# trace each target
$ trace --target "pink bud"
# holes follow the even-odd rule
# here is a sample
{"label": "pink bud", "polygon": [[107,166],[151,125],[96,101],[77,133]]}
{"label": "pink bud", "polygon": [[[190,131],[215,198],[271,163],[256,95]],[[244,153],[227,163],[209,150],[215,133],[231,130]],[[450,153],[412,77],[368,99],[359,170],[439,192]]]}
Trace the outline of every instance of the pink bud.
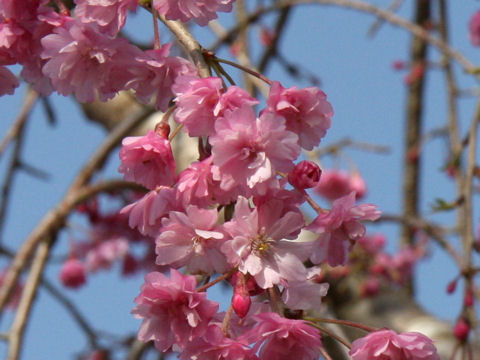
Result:
{"label": "pink bud", "polygon": [[405,62],[402,60],[394,60],[392,63],[392,65],[393,69],[398,71],[401,70],[405,69]]}
{"label": "pink bud", "polygon": [[373,297],[377,295],[379,293],[380,289],[380,285],[379,280],[373,277],[371,277],[367,279],[361,284],[361,288],[360,293],[362,297]]}
{"label": "pink bud", "polygon": [[288,180],[292,186],[298,189],[303,189],[315,187],[319,182],[322,171],[316,163],[309,161],[302,161],[297,164],[290,174],[288,176]]}
{"label": "pink bud", "polygon": [[466,289],[465,293],[464,302],[464,306],[466,307],[470,307],[474,305],[474,297],[473,293],[471,289]]}
{"label": "pink bud", "polygon": [[59,277],[63,285],[70,288],[77,288],[81,286],[86,282],[85,267],[82,262],[75,258],[71,258],[66,260],[61,269]]}
{"label": "pink bud", "polygon": [[470,330],[470,326],[465,318],[461,317],[460,317],[457,322],[454,328],[454,334],[457,339],[462,342],[466,341],[469,335]]}
{"label": "pink bud", "polygon": [[458,280],[459,279],[455,279],[448,283],[446,290],[447,294],[451,294],[455,292]]}
{"label": "pink bud", "polygon": [[249,295],[247,294],[235,293],[232,299],[232,305],[233,309],[237,315],[241,318],[245,317],[247,314],[250,308],[251,304],[251,299]]}
{"label": "pink bud", "polygon": [[357,172],[353,172],[350,179],[350,183],[351,189],[355,191],[356,193],[356,199],[360,199],[364,197],[366,193],[367,189],[366,184],[362,176]]}

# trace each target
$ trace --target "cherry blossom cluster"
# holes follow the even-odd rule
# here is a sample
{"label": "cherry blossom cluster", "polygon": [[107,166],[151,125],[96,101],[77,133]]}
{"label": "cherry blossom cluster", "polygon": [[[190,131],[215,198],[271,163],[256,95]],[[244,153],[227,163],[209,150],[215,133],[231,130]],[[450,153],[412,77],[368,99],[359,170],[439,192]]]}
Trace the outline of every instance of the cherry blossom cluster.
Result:
{"label": "cherry blossom cluster", "polygon": [[[260,101],[238,86],[229,86],[219,77],[200,78],[194,65],[188,60],[170,55],[171,44],[156,44],[153,50],[143,50],[118,35],[125,23],[129,11],[136,11],[140,4],[135,0],[75,0],[74,9],[68,9],[61,1],[33,0],[0,0],[0,95],[11,94],[20,83],[6,65],[22,65],[21,76],[44,96],[54,91],[64,95],[74,95],[79,102],[107,101],[123,90],[131,90],[140,101],[172,114],[177,128],[198,139],[199,159],[180,170],[172,151],[167,117],[146,135],[124,138],[120,152],[120,171],[126,179],[144,187],[147,191],[114,215],[102,215],[95,204],[86,205],[85,210],[94,229],[88,241],[75,243],[60,273],[61,279],[66,286],[77,287],[86,281],[85,271],[93,272],[108,267],[117,259],[123,259],[125,272],[132,272],[139,264],[130,251],[130,242],[146,242],[155,259],[146,277],[132,313],[142,321],[138,337],[141,341],[152,341],[160,352],[178,352],[181,359],[318,359],[323,352],[320,328],[313,320],[303,320],[303,312],[318,308],[329,287],[320,281],[321,265],[345,265],[355,243],[369,241],[362,221],[375,221],[381,214],[374,204],[355,204],[366,192],[361,176],[351,177],[323,172],[314,162],[302,160],[301,153],[316,148],[331,126],[333,110],[324,92],[316,87],[285,87],[278,81],[268,81],[270,90],[263,109],[256,111]],[[385,330],[372,333],[354,343],[350,353],[355,360],[370,358],[389,359],[437,359],[436,351],[429,339],[419,334],[398,334]],[[193,21],[202,26],[217,17],[217,12],[232,11],[234,0],[152,0],[139,3],[169,20]],[[220,313],[218,303],[207,298],[207,289],[223,279],[231,285],[233,295],[229,310]],[[313,201],[305,189],[313,188],[333,202],[330,208],[322,208]],[[306,224],[301,208],[307,201],[317,214]],[[305,240],[302,231],[313,233],[313,240]],[[120,225],[127,217],[130,230]]]}

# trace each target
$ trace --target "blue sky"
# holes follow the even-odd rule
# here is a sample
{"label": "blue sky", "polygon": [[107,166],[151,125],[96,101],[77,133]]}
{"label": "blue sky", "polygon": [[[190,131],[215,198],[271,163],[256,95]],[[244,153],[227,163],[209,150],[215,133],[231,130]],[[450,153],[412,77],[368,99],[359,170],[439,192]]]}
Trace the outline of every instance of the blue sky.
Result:
{"label": "blue sky", "polygon": [[[369,194],[365,201],[376,203],[383,212],[399,213],[401,208],[401,169],[403,117],[406,88],[403,82],[404,73],[392,71],[391,63],[395,60],[408,58],[410,36],[403,30],[385,24],[373,39],[365,35],[375,18],[354,11],[324,6],[305,5],[294,11],[288,23],[289,28],[281,44],[281,53],[294,63],[303,66],[320,78],[322,86],[335,110],[332,126],[322,144],[327,145],[345,137],[364,142],[391,146],[391,152],[388,156],[348,150],[343,158],[334,162],[325,161],[325,166],[348,167],[348,161],[354,161],[369,185]],[[54,95],[51,99],[59,123],[54,127],[48,125],[42,107],[37,103],[29,123],[23,159],[52,175],[48,183],[19,173],[12,194],[13,200],[2,241],[12,248],[16,248],[48,210],[60,200],[78,170],[101,142],[103,135],[102,130],[83,119],[78,106],[70,99]],[[122,335],[126,329],[136,330],[140,324],[129,313],[142,282],[141,276],[129,279],[119,278],[117,269],[109,273],[101,273],[90,277],[87,286],[78,291],[67,291],[67,295],[80,307],[95,328],[105,330],[113,335]],[[33,311],[33,316],[28,328],[23,358],[28,360],[61,359],[84,348],[85,344],[82,335],[67,313],[47,294],[42,290]],[[438,316],[452,321],[460,310],[460,291],[450,296],[445,295],[445,285],[457,274],[454,265],[436,246],[432,246],[432,255],[418,267],[418,297],[421,305]],[[425,145],[421,205],[425,214],[430,213],[430,205],[436,197],[453,198],[454,184],[440,171],[447,153],[444,141],[435,140]],[[480,49],[472,47],[468,41],[468,19],[480,6],[478,1],[452,1],[450,17],[453,47],[463,52],[475,63],[480,62]],[[433,69],[428,71],[427,99],[425,117],[425,131],[443,126],[446,121],[446,99],[443,76],[440,71]],[[0,132],[2,138],[17,113],[26,88],[21,87],[14,96],[0,97]],[[129,20],[129,33],[146,40],[151,39],[150,17],[138,15]],[[267,75],[272,79],[280,80],[284,86],[309,86],[307,82],[299,82],[287,76],[276,61]],[[464,132],[472,116],[475,98],[461,98],[460,113]],[[373,226],[372,231],[384,231],[388,236],[390,249],[395,249],[398,230],[395,226]],[[64,233],[55,249],[54,255],[66,255],[69,233]],[[470,88],[478,85],[456,68],[461,88]],[[47,270],[47,277],[60,286],[57,280],[59,264],[55,262]],[[453,224],[453,218],[449,213],[430,217],[446,224]],[[115,155],[109,162],[108,173],[114,177],[119,160]],[[209,31],[202,28],[200,40],[204,47],[211,43]],[[0,173],[4,172],[11,152],[11,148],[0,161]],[[401,15],[411,17],[410,1],[406,1],[401,10]],[[437,62],[440,58],[439,53],[431,48],[430,59]],[[390,2],[377,0],[371,2],[381,6]],[[162,39],[168,40],[169,35],[162,29]],[[228,24],[228,16],[222,16],[221,20]],[[0,343],[0,354],[5,350]],[[267,18],[264,22],[266,26],[271,19]]]}

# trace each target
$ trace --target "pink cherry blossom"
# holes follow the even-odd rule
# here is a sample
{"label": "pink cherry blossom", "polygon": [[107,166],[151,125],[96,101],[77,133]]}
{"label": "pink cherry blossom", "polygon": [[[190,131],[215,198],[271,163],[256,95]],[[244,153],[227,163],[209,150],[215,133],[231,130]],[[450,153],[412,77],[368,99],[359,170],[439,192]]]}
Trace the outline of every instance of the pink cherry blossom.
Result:
{"label": "pink cherry blossom", "polygon": [[80,102],[91,102],[95,100],[97,95],[102,102],[114,97],[116,93],[124,88],[127,81],[131,79],[132,75],[128,70],[134,65],[133,60],[140,51],[123,38],[112,38],[102,33],[95,23],[83,23],[78,20],[72,19],[53,29],[53,33],[42,38],[41,42],[44,49],[41,55],[46,62],[43,68],[43,73],[50,78],[54,87],[60,94],[67,95],[74,93]]}
{"label": "pink cherry blossom", "polygon": [[234,0],[153,0],[153,6],[160,14],[165,15],[166,18],[170,20],[181,20],[182,22],[186,22],[192,19],[198,24],[202,26],[207,25],[209,21],[217,18],[216,12],[228,12],[232,11],[232,7]]}
{"label": "pink cherry blossom", "polygon": [[373,332],[361,338],[356,340],[352,343],[352,347],[349,353],[354,360],[441,360],[434,345],[431,339],[420,333],[416,332],[409,332],[398,334],[391,330],[386,329]]}
{"label": "pink cherry blossom", "polygon": [[254,343],[254,351],[259,351],[259,357],[262,359],[289,360],[293,359],[312,360],[317,360],[320,355],[320,350],[322,346],[320,334],[318,330],[309,325],[304,321],[284,318],[275,313],[268,312],[259,314],[253,317],[257,320],[257,325],[252,329],[242,335],[238,340]]}
{"label": "pink cherry blossom", "polygon": [[104,32],[112,36],[115,36],[125,24],[127,11],[135,11],[139,0],[75,0],[76,5],[75,10],[75,16],[79,18],[82,22],[96,22]]}
{"label": "pink cherry blossom", "polygon": [[350,174],[341,170],[323,170],[322,175],[318,184],[315,188],[315,191],[327,199],[331,201],[347,195],[351,192],[355,191],[357,200],[363,197],[366,192],[366,185],[361,175],[357,172]]}
{"label": "pink cherry blossom", "polygon": [[348,195],[338,199],[333,202],[331,210],[320,214],[306,229],[311,231],[319,235],[314,244],[313,252],[310,258],[313,263],[317,264],[326,260],[332,266],[346,264],[348,250],[355,241],[361,238],[365,235],[365,227],[359,222],[362,220],[368,220],[372,221],[378,219],[380,215],[380,211],[372,204],[367,204],[355,205],[355,193],[353,192]]}
{"label": "pink cherry blossom", "polygon": [[0,96],[2,96],[6,94],[13,94],[15,89],[19,86],[19,82],[15,75],[8,69],[4,66],[0,66]]}
{"label": "pink cherry blossom", "polygon": [[283,239],[295,238],[303,225],[303,218],[298,212],[283,212],[283,202],[273,199],[259,210],[250,208],[247,199],[239,197],[236,204],[234,216],[231,221],[225,223],[224,227],[230,238],[225,241],[221,248],[222,252],[225,254],[230,265],[235,266],[244,274],[248,273],[254,277],[259,286],[265,289],[290,279],[298,279],[298,272],[306,272],[302,260],[308,257],[308,249],[305,244]]}
{"label": "pink cherry blossom", "polygon": [[123,259],[129,252],[129,244],[127,238],[118,237],[104,240],[96,244],[87,251],[85,260],[86,266],[89,272],[96,272],[102,269],[109,269],[116,260]]}
{"label": "pink cherry blossom", "polygon": [[197,78],[184,76],[176,80],[173,90],[177,96],[175,100],[177,107],[175,114],[176,121],[183,124],[190,136],[208,136],[214,133],[214,126],[216,118],[222,117],[226,110],[233,110],[241,107],[244,105],[254,105],[259,102],[250,96],[246,91],[236,86],[230,86],[225,92],[222,86],[222,81],[219,77],[201,78]]}
{"label": "pink cherry blossom", "polygon": [[263,186],[263,193],[273,183],[278,187],[276,176],[277,171],[288,172],[294,167],[293,162],[300,153],[300,148],[297,143],[297,135],[285,129],[284,119],[272,114],[265,114],[257,118],[251,107],[245,106],[231,112],[227,112],[223,118],[218,119],[215,125],[215,134],[209,139],[212,146],[213,162],[219,171],[214,174],[214,179],[221,180],[222,189],[227,190],[240,185],[246,193],[257,186]]}
{"label": "pink cherry blossom", "polygon": [[156,348],[162,352],[171,349],[173,345],[183,348],[196,338],[205,334],[208,328],[208,324],[215,314],[218,308],[218,303],[208,300],[205,293],[196,291],[197,282],[194,276],[185,276],[172,268],[169,278],[158,272],[152,272],[146,275],[145,282],[142,286],[140,295],[135,300],[137,306],[131,312],[136,318],[143,319],[138,335],[139,340],[146,342],[153,340]]}
{"label": "pink cherry blossom", "polygon": [[154,237],[158,235],[162,218],[166,217],[170,211],[175,211],[181,208],[178,204],[175,197],[175,190],[172,188],[164,186],[159,186],[154,190],[150,191],[141,198],[133,203],[126,206],[119,212],[122,214],[129,214],[129,226],[132,228],[137,228],[142,234]]}
{"label": "pink cherry blossom", "polygon": [[192,360],[196,359],[209,360],[256,360],[258,359],[253,350],[244,342],[235,340],[229,337],[226,337],[220,326],[213,324],[215,325],[210,325],[206,333],[203,337],[199,337],[188,343],[179,356],[180,359],[185,360]]}
{"label": "pink cherry blossom", "polygon": [[177,77],[184,76],[195,76],[197,72],[193,64],[187,60],[180,57],[169,57],[170,51],[171,43],[163,45],[160,49],[149,50],[134,56],[135,63],[130,70],[133,75],[126,85],[126,88],[134,89],[137,97],[142,103],[149,104],[153,99],[156,110],[166,111],[171,100],[174,96],[172,87]]}
{"label": "pink cherry blossom", "polygon": [[186,209],[185,213],[179,212],[170,212],[169,217],[162,221],[163,225],[161,233],[156,240],[156,250],[157,256],[156,263],[160,265],[169,265],[175,268],[179,268],[186,265],[190,273],[200,273],[212,274],[214,270],[221,273],[227,271],[227,266],[224,256],[219,250],[220,242],[224,236],[217,225],[218,219],[218,213],[216,209],[202,209],[190,204]]}
{"label": "pink cherry blossom", "polygon": [[71,258],[66,260],[62,266],[59,277],[63,285],[70,288],[77,288],[85,284],[86,280],[86,276],[85,265],[79,260],[75,258]]}
{"label": "pink cherry blossom", "polygon": [[189,204],[196,205],[200,207],[208,207],[214,204],[227,204],[233,201],[239,195],[239,191],[232,190],[225,191],[220,188],[220,182],[213,179],[212,167],[213,163],[213,157],[211,156],[201,161],[192,163],[188,168],[179,174],[176,187],[177,193],[177,198],[182,202],[185,207]]}
{"label": "pink cherry blossom", "polygon": [[469,34],[470,42],[475,46],[480,46],[480,10],[473,14],[469,22]]}
{"label": "pink cherry blossom", "polygon": [[175,171],[176,166],[175,162],[169,141],[150,130],[145,136],[128,137],[123,139],[122,144],[122,148],[119,155],[122,162],[119,168],[119,172],[124,174],[124,178],[128,181],[133,181],[146,187],[152,190],[160,185],[171,186],[175,181],[176,176]]}
{"label": "pink cherry blossom", "polygon": [[311,150],[320,143],[321,138],[325,137],[326,131],[331,127],[331,118],[333,115],[333,110],[331,105],[326,99],[326,94],[316,87],[310,87],[302,89],[298,89],[297,87],[283,88],[279,82],[275,81],[272,85],[270,91],[265,112],[271,112],[283,116],[286,120],[286,129],[297,134],[299,138],[299,144],[307,150]]}
{"label": "pink cherry blossom", "polygon": [[321,270],[318,268],[311,268],[306,275],[301,271],[299,271],[297,281],[291,281],[285,285],[285,288],[282,294],[282,299],[287,307],[293,310],[300,310],[318,309],[321,305],[322,301],[322,297],[326,296],[329,287],[329,283],[320,283],[316,282],[316,278],[320,276]]}

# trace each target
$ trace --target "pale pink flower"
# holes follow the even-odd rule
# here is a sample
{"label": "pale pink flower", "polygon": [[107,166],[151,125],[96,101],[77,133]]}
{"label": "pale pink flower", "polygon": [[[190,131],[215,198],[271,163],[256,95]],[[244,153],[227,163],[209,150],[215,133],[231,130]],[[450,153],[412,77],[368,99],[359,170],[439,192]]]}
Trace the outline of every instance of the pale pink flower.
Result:
{"label": "pale pink flower", "polygon": [[253,316],[257,321],[257,325],[252,329],[240,336],[239,340],[254,344],[254,351],[259,351],[259,359],[289,360],[293,359],[312,360],[317,360],[320,355],[320,350],[322,346],[320,332],[302,320],[297,320],[284,318],[275,313],[268,312]]}
{"label": "pale pink flower", "polygon": [[357,243],[367,252],[372,255],[374,255],[380,252],[384,248],[386,241],[386,237],[382,234],[375,234],[371,235],[367,235],[357,240]]}
{"label": "pale pink flower", "polygon": [[152,272],[146,275],[145,282],[142,286],[140,295],[135,300],[137,306],[131,312],[136,318],[143,319],[138,335],[139,340],[146,342],[153,340],[156,348],[160,351],[168,351],[174,344],[182,348],[190,342],[206,333],[210,321],[218,310],[218,303],[208,300],[205,292],[196,292],[197,281],[194,276],[186,276],[171,268],[170,279],[158,272]]}
{"label": "pale pink flower", "polygon": [[263,193],[274,182],[278,188],[276,177],[277,171],[288,172],[294,167],[293,162],[300,153],[300,148],[297,143],[297,135],[285,129],[284,119],[272,114],[264,114],[257,118],[251,107],[245,106],[231,112],[227,112],[223,118],[218,119],[215,125],[216,133],[209,139],[212,146],[213,162],[218,169],[218,173],[214,173],[214,179],[221,180],[222,189],[227,190],[239,185],[247,193],[257,186],[264,186]]}
{"label": "pale pink flower", "polygon": [[2,96],[6,94],[13,94],[15,89],[19,86],[19,82],[15,75],[7,68],[3,66],[0,66],[0,96]]}
{"label": "pale pink flower", "polygon": [[272,199],[268,204],[264,204],[260,210],[250,208],[247,199],[239,197],[236,204],[234,217],[223,226],[231,239],[226,239],[221,247],[221,251],[225,254],[230,265],[235,266],[244,274],[248,273],[254,277],[259,286],[265,289],[290,279],[297,280],[299,272],[306,271],[302,261],[308,257],[308,250],[305,243],[290,241],[283,239],[295,238],[304,224],[302,216],[297,212],[283,212],[283,201]]}
{"label": "pale pink flower", "polygon": [[373,332],[361,338],[356,340],[352,343],[352,347],[349,353],[354,360],[441,360],[431,339],[420,333],[416,332],[409,332],[398,334],[391,330],[385,329]]}
{"label": "pale pink flower", "polygon": [[297,87],[283,88],[279,82],[275,81],[272,85],[270,91],[265,112],[271,112],[283,116],[286,120],[286,129],[298,134],[300,146],[310,151],[321,142],[319,141],[325,136],[326,132],[331,126],[331,118],[333,115],[333,110],[331,105],[326,99],[325,93],[316,87],[310,87],[302,89],[298,89]]}
{"label": "pale pink flower", "polygon": [[160,265],[169,265],[175,268],[187,266],[190,273],[202,273],[211,274],[215,271],[221,273],[227,271],[227,266],[224,255],[219,250],[220,242],[225,237],[217,225],[218,219],[218,213],[217,209],[202,209],[190,204],[186,209],[185,213],[176,211],[170,212],[169,217],[162,221],[163,224],[160,235],[156,238],[156,252],[157,256],[156,263]]}
{"label": "pale pink flower", "polygon": [[119,212],[122,214],[128,214],[129,218],[129,226],[132,228],[137,228],[142,234],[154,237],[158,235],[162,218],[166,217],[170,211],[181,210],[175,197],[175,190],[172,188],[164,186],[159,186],[154,190],[150,191],[141,198],[133,203],[126,206]]}
{"label": "pale pink flower", "polygon": [[301,161],[300,163],[296,164],[294,169],[288,174],[288,180],[291,185],[298,189],[302,190],[307,188],[311,188],[316,186],[320,180],[321,175],[322,171],[317,164],[311,161]]}
{"label": "pale pink flower", "polygon": [[126,88],[133,89],[138,99],[143,103],[147,104],[154,100],[154,107],[162,111],[166,111],[170,102],[174,96],[172,87],[177,77],[184,76],[194,76],[197,74],[196,69],[192,63],[187,60],[180,57],[169,57],[171,45],[169,42],[158,49],[150,50],[135,55],[134,59],[135,63],[130,70],[133,75],[126,85]]}
{"label": "pale pink flower", "polygon": [[318,283],[315,281],[318,276],[320,276],[321,270],[320,268],[311,268],[306,275],[303,271],[299,271],[297,281],[291,281],[287,284],[286,284],[282,294],[282,299],[287,307],[293,310],[302,309],[300,310],[319,309],[322,302],[322,297],[326,296],[329,287],[329,283]]}
{"label": "pale pink flower", "polygon": [[188,168],[180,173],[176,184],[177,198],[186,206],[190,204],[205,208],[215,204],[228,204],[238,197],[239,192],[233,190],[225,191],[220,188],[220,182],[213,179],[212,167],[213,163],[213,157],[211,156],[201,161],[192,163]]}
{"label": "pale pink flower", "polygon": [[364,196],[366,192],[366,186],[364,181],[360,174],[357,172],[350,174],[341,170],[323,170],[322,175],[318,184],[315,188],[315,191],[327,199],[331,201],[347,195],[354,191],[356,195],[357,200]]}
{"label": "pale pink flower", "polygon": [[86,281],[86,276],[85,265],[79,260],[75,258],[68,258],[63,264],[59,276],[61,281],[64,286],[71,288],[78,288],[83,285]]}
{"label": "pale pink flower", "polygon": [[101,269],[109,269],[114,261],[121,259],[124,259],[129,252],[129,244],[126,238],[119,237],[105,240],[95,244],[92,248],[87,251],[85,261],[86,266],[89,272],[96,272]]}
{"label": "pale pink flower", "polygon": [[475,46],[480,46],[480,10],[473,14],[469,22],[469,34],[470,42]]}
{"label": "pale pink flower", "polygon": [[367,204],[355,205],[355,193],[353,192],[348,195],[338,199],[333,202],[331,210],[320,214],[306,229],[311,231],[319,235],[313,246],[313,252],[310,258],[313,263],[317,264],[326,260],[331,266],[342,265],[346,262],[349,248],[359,239],[365,235],[365,227],[359,222],[362,220],[368,220],[372,221],[378,219],[380,215],[380,211],[372,204]]}
{"label": "pale pink flower", "polygon": [[150,130],[145,136],[128,137],[123,139],[122,144],[122,148],[119,155],[121,160],[121,164],[118,171],[124,174],[124,178],[128,181],[133,181],[146,187],[152,190],[161,185],[169,186],[175,182],[176,176],[175,171],[176,167],[175,162],[169,141]]}
{"label": "pale pink flower", "polygon": [[96,22],[104,32],[112,36],[115,36],[125,24],[127,11],[135,11],[139,0],[75,0],[76,5],[75,10],[75,16],[83,22]]}
{"label": "pale pink flower", "polygon": [[198,24],[202,26],[207,25],[209,21],[217,18],[216,12],[231,12],[234,0],[153,0],[153,7],[161,14],[170,20],[181,20],[182,22],[186,22],[192,19]]}
{"label": "pale pink flower", "polygon": [[62,95],[74,94],[80,102],[92,102],[98,97],[102,102],[112,98],[116,93],[124,88],[126,83],[133,75],[128,71],[134,64],[132,59],[141,51],[122,38],[112,38],[102,33],[95,23],[83,23],[78,20],[70,20],[54,29],[53,33],[42,38],[41,42],[44,50],[41,55],[46,62],[43,68],[43,73],[50,78],[55,89]]}
{"label": "pale pink flower", "polygon": [[198,359],[207,360],[256,360],[258,359],[253,350],[244,342],[238,341],[225,336],[220,326],[214,324],[209,326],[208,330],[204,336],[196,338],[192,342],[187,344],[185,348],[179,356],[180,359],[185,360],[194,360]]}
{"label": "pale pink flower", "polygon": [[176,96],[175,100],[177,107],[175,114],[175,120],[182,123],[190,136],[209,136],[214,133],[214,127],[215,121],[218,117],[222,117],[226,110],[233,110],[241,107],[244,105],[254,105],[259,102],[250,96],[246,91],[239,87],[235,86],[231,86],[224,92],[221,79],[217,77],[203,78],[197,78],[185,76],[177,80],[173,88]]}

